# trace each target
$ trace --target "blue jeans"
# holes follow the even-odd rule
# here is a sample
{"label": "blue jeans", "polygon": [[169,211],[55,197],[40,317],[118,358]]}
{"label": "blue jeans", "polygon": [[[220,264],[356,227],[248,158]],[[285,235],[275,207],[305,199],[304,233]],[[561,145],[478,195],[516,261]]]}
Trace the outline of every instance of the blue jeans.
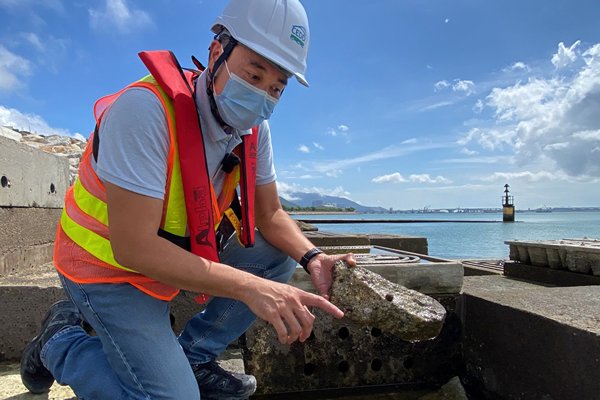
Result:
{"label": "blue jeans", "polygon": [[[66,328],[54,335],[43,347],[41,357],[44,364],[59,383],[69,385],[80,399],[88,400],[145,399],[200,399],[200,394],[190,364],[207,362],[216,358],[229,344],[247,330],[256,318],[244,303],[224,298],[213,298],[203,311],[194,316],[188,323],[178,339],[170,326],[170,304],[147,295],[129,284],[79,284],[59,276],[69,299],[76,304],[84,318],[94,329],[97,336],[90,336],[79,326]],[[221,262],[271,280],[287,282],[296,268],[296,262],[267,243],[257,231],[255,247],[246,249],[240,246],[235,236],[231,238],[221,255]]]}

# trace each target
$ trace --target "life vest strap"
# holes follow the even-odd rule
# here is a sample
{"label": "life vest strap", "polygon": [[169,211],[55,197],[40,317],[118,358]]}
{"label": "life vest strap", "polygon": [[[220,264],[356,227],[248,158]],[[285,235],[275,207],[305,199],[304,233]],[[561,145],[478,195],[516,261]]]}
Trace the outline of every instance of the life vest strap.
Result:
{"label": "life vest strap", "polygon": [[165,230],[159,228],[157,235],[167,240],[181,248],[190,252],[191,248],[191,242],[189,237],[184,237],[176,235]]}

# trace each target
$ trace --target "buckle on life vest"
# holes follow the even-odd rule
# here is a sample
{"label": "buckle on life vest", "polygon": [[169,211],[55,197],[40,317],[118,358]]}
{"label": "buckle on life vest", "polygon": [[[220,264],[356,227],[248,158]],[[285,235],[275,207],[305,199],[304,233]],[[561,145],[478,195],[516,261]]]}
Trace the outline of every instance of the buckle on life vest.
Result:
{"label": "buckle on life vest", "polygon": [[218,227],[216,232],[217,246],[218,251],[220,252],[224,249],[227,242],[235,232],[239,238],[241,234],[241,223],[238,217],[232,208],[229,208],[224,211],[222,220]]}

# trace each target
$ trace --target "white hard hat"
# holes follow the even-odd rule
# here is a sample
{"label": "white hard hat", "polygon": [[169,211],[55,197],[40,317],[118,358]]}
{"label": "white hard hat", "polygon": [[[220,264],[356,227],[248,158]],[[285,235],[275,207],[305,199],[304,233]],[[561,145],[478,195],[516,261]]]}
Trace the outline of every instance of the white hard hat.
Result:
{"label": "white hard hat", "polygon": [[216,20],[211,30],[218,34],[225,27],[235,39],[257,53],[294,75],[301,84],[308,86],[305,76],[307,55],[309,43],[309,29],[307,16],[303,6],[298,0],[231,0],[221,15]]}

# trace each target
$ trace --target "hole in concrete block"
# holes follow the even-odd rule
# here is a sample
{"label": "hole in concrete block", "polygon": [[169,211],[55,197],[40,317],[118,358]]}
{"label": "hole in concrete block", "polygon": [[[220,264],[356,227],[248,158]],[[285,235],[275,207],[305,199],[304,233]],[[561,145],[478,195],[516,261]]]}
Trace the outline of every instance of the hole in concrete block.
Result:
{"label": "hole in concrete block", "polygon": [[315,372],[316,368],[316,366],[315,365],[311,363],[307,363],[304,367],[304,375],[306,376],[310,376]]}
{"label": "hole in concrete block", "polygon": [[52,182],[50,185],[50,194],[55,194],[56,192],[56,188],[54,184]]}
{"label": "hole in concrete block", "polygon": [[386,294],[385,299],[390,302],[392,302],[394,300],[394,296],[391,294]]}
{"label": "hole in concrete block", "polygon": [[348,362],[344,360],[345,361],[341,361],[338,365],[338,370],[343,373],[344,373],[348,372],[350,367]]}
{"label": "hole in concrete block", "polygon": [[411,357],[407,357],[403,362],[403,366],[407,369],[411,369],[413,367],[414,363],[414,359]]}
{"label": "hole in concrete block", "polygon": [[349,337],[350,333],[347,327],[343,327],[338,330],[338,335],[341,339],[345,339]]}
{"label": "hole in concrete block", "polygon": [[6,187],[10,187],[10,183],[9,179],[5,176],[3,175],[0,179],[0,183],[1,187],[6,188]]}
{"label": "hole in concrete block", "polygon": [[379,328],[373,327],[371,330],[371,334],[373,337],[377,337],[381,336],[382,332]]}
{"label": "hole in concrete block", "polygon": [[376,372],[382,369],[383,363],[380,359],[374,359],[371,363],[371,369]]}

